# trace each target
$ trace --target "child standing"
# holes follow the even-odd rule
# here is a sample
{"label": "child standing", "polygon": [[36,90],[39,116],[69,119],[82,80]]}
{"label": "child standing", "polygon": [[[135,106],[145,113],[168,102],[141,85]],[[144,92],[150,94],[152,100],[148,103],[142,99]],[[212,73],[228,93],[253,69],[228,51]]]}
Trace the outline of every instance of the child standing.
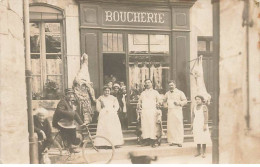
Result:
{"label": "child standing", "polygon": [[206,105],[204,105],[204,100],[203,96],[198,95],[195,97],[196,103],[196,104],[194,108],[193,107],[192,117],[192,121],[191,128],[193,129],[194,141],[197,145],[197,154],[194,156],[196,157],[201,155],[201,145],[202,147],[202,157],[205,158],[206,144],[210,143],[211,139],[210,140],[210,135],[208,125],[208,109]]}

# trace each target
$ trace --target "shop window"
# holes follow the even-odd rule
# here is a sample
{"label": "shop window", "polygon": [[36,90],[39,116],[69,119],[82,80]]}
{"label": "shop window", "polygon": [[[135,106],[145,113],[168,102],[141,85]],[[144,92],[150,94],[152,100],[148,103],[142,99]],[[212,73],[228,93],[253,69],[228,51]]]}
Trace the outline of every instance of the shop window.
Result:
{"label": "shop window", "polygon": [[209,56],[211,56],[213,51],[213,40],[212,36],[198,36],[197,41],[197,45],[198,55]]}
{"label": "shop window", "polygon": [[206,51],[206,41],[198,41],[198,51]]}
{"label": "shop window", "polygon": [[[64,84],[63,80],[64,76],[63,67],[63,53],[62,34],[62,30],[61,13],[55,9],[45,7],[32,6],[30,9],[30,44],[31,48],[32,82],[32,86],[33,100],[45,99],[52,100],[59,99],[59,97],[63,91],[64,88]],[[48,11],[56,11],[56,13],[48,13]]]}
{"label": "shop window", "polygon": [[166,93],[168,83],[169,75],[169,64],[170,60],[169,55],[169,35],[137,34],[128,34],[128,45],[129,51],[128,49],[129,61],[129,83],[130,97],[130,101],[137,101],[140,94],[144,89],[144,83],[145,79],[151,79],[153,82],[154,88],[162,94]]}
{"label": "shop window", "polygon": [[123,52],[123,35],[120,33],[103,33],[103,52]]}

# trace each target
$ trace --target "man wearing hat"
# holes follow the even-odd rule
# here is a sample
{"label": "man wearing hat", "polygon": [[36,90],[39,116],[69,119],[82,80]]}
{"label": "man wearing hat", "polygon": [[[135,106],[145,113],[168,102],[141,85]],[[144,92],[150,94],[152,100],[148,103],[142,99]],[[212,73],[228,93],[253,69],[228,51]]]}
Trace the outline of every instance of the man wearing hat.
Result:
{"label": "man wearing hat", "polygon": [[34,111],[36,111],[36,115],[33,116],[34,120],[34,129],[35,133],[37,133],[39,143],[38,146],[38,155],[39,161],[40,163],[41,155],[45,150],[50,148],[50,147],[53,142],[52,135],[51,137],[51,132],[52,132],[50,123],[46,117],[48,112],[46,109],[42,108],[39,108]]}
{"label": "man wearing hat", "polygon": [[74,122],[74,119],[79,125],[83,125],[83,123],[80,117],[76,111],[77,106],[75,106],[75,101],[76,101],[73,89],[69,88],[70,89],[66,89],[65,93],[65,97],[61,99],[59,103],[58,104],[53,117],[53,127],[54,127],[60,130],[62,138],[67,142],[70,150],[70,152],[75,152],[75,153],[79,152],[77,151],[74,149],[73,149],[72,145],[76,145],[79,144],[79,140],[76,136],[76,126]]}

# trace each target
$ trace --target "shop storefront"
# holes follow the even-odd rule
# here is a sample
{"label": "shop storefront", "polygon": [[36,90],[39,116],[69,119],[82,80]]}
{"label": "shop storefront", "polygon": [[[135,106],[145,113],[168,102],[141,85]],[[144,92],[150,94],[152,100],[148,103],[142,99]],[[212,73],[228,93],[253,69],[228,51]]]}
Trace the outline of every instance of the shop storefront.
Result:
{"label": "shop storefront", "polygon": [[[89,62],[90,76],[91,80],[94,84],[94,88],[98,97],[101,94],[103,85],[112,79],[119,83],[124,83],[127,87],[128,94],[127,99],[129,106],[128,110],[129,122],[134,122],[136,118],[135,108],[138,98],[144,87],[144,80],[148,78],[152,80],[154,84],[154,88],[161,94],[165,94],[168,89],[168,81],[172,79],[176,80],[178,88],[184,92],[188,99],[190,99],[190,77],[189,73],[190,47],[190,32],[189,11],[195,1],[191,0],[189,1],[159,2],[148,2],[144,3],[141,1],[135,2],[124,1],[119,3],[107,1],[88,1],[79,1],[80,25],[81,54],[86,53],[89,55]],[[190,121],[190,113],[189,104],[184,109],[184,121]]]}

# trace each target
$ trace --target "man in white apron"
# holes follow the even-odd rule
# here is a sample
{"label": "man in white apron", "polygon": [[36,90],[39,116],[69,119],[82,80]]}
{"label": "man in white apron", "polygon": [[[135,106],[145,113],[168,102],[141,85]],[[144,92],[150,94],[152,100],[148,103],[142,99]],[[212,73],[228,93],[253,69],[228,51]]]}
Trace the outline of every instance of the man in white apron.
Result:
{"label": "man in white apron", "polygon": [[142,136],[144,140],[145,141],[143,145],[146,146],[151,145],[152,147],[156,146],[153,144],[155,143],[156,135],[156,110],[159,103],[160,96],[158,92],[152,88],[152,82],[150,79],[146,79],[145,82],[145,90],[141,93],[138,104],[138,108],[141,113],[141,124]]}
{"label": "man in white apron", "polygon": [[183,118],[183,116],[182,107],[187,104],[187,100],[185,94],[181,91],[176,88],[176,85],[174,81],[170,81],[169,84],[169,90],[165,95],[165,99],[163,100],[167,103],[168,107],[167,126],[167,137],[168,141],[170,144],[170,146],[177,145],[178,147],[182,147],[182,145],[184,138]]}

